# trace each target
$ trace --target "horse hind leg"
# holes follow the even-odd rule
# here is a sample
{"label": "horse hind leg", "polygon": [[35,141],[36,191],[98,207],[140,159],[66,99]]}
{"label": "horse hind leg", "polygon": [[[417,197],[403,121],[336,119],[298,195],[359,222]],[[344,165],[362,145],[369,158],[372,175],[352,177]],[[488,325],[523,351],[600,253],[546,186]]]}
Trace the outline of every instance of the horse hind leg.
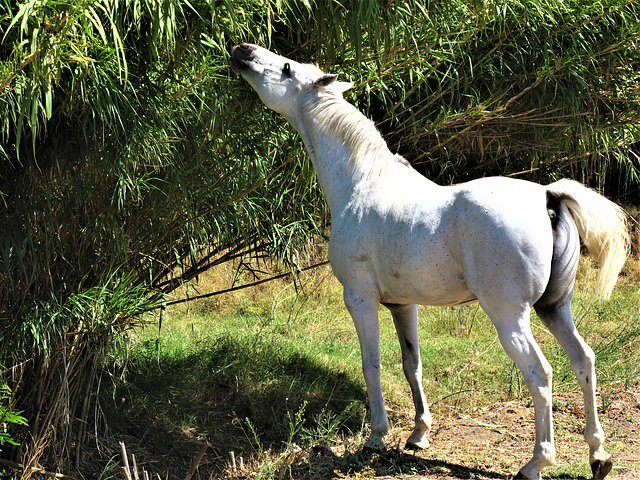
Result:
{"label": "horse hind leg", "polygon": [[554,229],[554,249],[549,282],[543,295],[533,307],[541,320],[558,341],[568,357],[583,394],[585,406],[585,418],[586,422],[585,439],[590,449],[590,463],[595,480],[601,480],[608,474],[612,467],[611,457],[603,448],[604,434],[597,415],[596,398],[595,356],[592,350],[581,337],[574,324],[571,311],[571,301],[573,294],[573,287],[579,259],[580,247],[577,229],[565,205],[557,202],[551,208],[556,213],[555,222],[552,222]]}
{"label": "horse hind leg", "polygon": [[422,383],[422,364],[420,355],[417,305],[385,305],[391,312],[401,348],[404,374],[410,386],[415,409],[415,429],[407,441],[407,448],[422,449],[426,448],[430,445],[427,436],[432,426],[432,418],[426,400]]}
{"label": "horse hind leg", "polygon": [[506,302],[499,306],[497,301],[490,305],[481,305],[491,319],[497,330],[501,344],[509,357],[518,367],[522,374],[533,400],[535,413],[535,445],[532,459],[524,466],[520,470],[515,479],[540,480],[542,469],[555,464],[555,449],[552,416],[552,369],[539,347],[531,331],[529,318],[530,308],[511,303],[511,309]]}
{"label": "horse hind leg", "polygon": [[586,426],[585,431],[585,440],[589,446],[590,454],[589,458],[594,480],[601,480],[609,473],[612,467],[612,459],[610,454],[603,449],[604,433],[597,415],[596,393],[595,358],[593,350],[589,347],[580,335],[574,324],[569,302],[555,309],[541,308],[536,308],[537,314],[541,320],[558,341],[569,358],[571,365],[583,394]]}

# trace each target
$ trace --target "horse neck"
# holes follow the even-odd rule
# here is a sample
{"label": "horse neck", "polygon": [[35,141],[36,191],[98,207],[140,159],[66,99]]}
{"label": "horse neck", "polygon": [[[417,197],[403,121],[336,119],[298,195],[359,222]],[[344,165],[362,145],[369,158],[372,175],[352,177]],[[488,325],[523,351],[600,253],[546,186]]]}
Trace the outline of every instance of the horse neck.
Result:
{"label": "horse neck", "polygon": [[349,202],[356,191],[383,176],[390,167],[396,163],[394,155],[390,152],[373,123],[338,95],[317,96],[307,100],[289,120],[300,134],[308,151],[323,191],[332,212],[336,213]]}

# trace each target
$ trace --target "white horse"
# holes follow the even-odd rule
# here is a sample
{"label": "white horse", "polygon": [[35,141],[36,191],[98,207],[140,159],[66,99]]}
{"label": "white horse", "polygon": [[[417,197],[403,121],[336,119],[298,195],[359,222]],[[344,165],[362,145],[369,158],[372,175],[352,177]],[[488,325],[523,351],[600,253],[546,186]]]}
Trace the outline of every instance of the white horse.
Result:
{"label": "white horse", "polygon": [[552,370],[529,329],[532,306],[567,354],[584,395],[586,423],[585,439],[590,449],[590,463],[595,479],[604,478],[612,467],[611,457],[603,448],[604,434],[597,416],[594,355],[574,326],[570,306],[580,251],[580,237],[601,264],[596,291],[607,298],[627,257],[628,232],[624,212],[610,201],[574,181],[564,180],[546,186],[510,178],[485,178],[454,186],[438,186],[414,170],[402,157],[391,153],[375,126],[341,96],[352,85],[336,81],[336,75],[323,74],[316,66],[297,63],[260,47],[244,43],[231,49],[231,67],[246,79],[268,107],[283,115],[302,136],[332,213],[329,257],[334,273],[344,288],[344,301],[354,321],[361,348],[363,371],[371,407],[371,434],[364,447],[384,450],[383,438],[389,426],[382,395],[380,377],[378,308],[381,303],[391,311],[401,346],[404,372],[411,388],[416,413],[415,428],[407,443],[410,448],[428,447],[427,435],[433,422],[423,393],[416,304],[455,306],[478,301],[496,327],[503,348],[520,369],[534,401],[536,437],[533,456],[515,478],[539,480],[543,468],[556,462],[552,418]]}

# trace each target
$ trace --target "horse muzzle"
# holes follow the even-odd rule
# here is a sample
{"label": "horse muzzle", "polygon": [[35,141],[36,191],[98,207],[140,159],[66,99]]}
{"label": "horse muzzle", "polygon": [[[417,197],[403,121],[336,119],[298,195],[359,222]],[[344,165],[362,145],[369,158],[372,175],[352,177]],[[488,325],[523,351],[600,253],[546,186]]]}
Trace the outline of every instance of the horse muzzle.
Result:
{"label": "horse muzzle", "polygon": [[232,70],[238,73],[248,69],[250,65],[254,58],[254,53],[258,46],[246,43],[242,43],[231,48],[231,56],[230,63]]}

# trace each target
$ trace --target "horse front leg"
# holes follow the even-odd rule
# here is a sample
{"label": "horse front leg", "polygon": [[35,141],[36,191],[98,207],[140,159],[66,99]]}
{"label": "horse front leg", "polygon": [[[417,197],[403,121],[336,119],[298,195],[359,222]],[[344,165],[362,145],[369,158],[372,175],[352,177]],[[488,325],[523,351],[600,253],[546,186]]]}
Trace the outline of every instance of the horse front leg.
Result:
{"label": "horse front leg", "polygon": [[418,314],[416,305],[403,305],[387,304],[386,307],[391,311],[401,348],[404,374],[410,386],[415,409],[415,429],[407,441],[407,448],[426,449],[430,445],[427,437],[432,425],[432,418],[426,400],[422,383],[422,365],[419,346]]}
{"label": "horse front leg", "polygon": [[381,386],[380,371],[378,300],[358,293],[351,288],[345,287],[343,292],[345,304],[353,320],[361,347],[362,367],[368,395],[371,413],[371,435],[364,445],[367,450],[383,451],[387,448],[382,437],[388,432],[389,424],[384,403]]}

